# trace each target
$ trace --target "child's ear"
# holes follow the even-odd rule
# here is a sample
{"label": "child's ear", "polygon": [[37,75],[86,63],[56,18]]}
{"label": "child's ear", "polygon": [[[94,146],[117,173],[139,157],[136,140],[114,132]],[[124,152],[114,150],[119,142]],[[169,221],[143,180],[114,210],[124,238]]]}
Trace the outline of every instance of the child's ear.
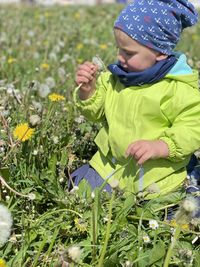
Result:
{"label": "child's ear", "polygon": [[156,61],[160,61],[165,59],[169,56],[168,55],[160,53],[156,56]]}

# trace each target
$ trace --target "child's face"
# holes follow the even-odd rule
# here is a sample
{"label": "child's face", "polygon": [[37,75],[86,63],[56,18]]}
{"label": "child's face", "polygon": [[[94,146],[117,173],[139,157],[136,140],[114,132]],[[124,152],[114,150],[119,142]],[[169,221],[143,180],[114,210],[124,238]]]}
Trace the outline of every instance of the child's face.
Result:
{"label": "child's face", "polygon": [[160,53],[149,48],[141,44],[134,40],[125,33],[122,31],[118,29],[114,29],[114,32],[116,43],[118,50],[118,59],[121,65],[125,71],[130,72],[137,72],[142,71],[152,66],[158,61],[163,59],[167,57],[167,55],[160,54]]}

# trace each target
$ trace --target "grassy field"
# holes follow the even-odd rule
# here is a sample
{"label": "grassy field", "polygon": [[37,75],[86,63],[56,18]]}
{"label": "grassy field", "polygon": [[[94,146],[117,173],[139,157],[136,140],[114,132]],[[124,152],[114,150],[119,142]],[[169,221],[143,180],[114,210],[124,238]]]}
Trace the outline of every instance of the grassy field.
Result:
{"label": "grassy field", "polygon": [[[126,196],[117,188],[113,188],[112,196],[98,190],[91,192],[89,188],[85,190],[83,186],[68,193],[68,174],[83,162],[87,161],[96,150],[93,140],[100,126],[85,121],[75,109],[72,98],[72,93],[75,87],[74,79],[77,66],[85,60],[89,60],[98,55],[106,65],[116,60],[116,51],[112,31],[113,23],[122,7],[118,5],[97,7],[81,7],[72,6],[48,8],[36,8],[24,7],[12,8],[0,7],[0,178],[0,204],[6,206],[12,214],[13,221],[10,239],[1,243],[5,228],[1,223],[3,212],[0,216],[0,267],[9,266],[19,267],[82,266],[126,267],[165,266],[200,266],[199,222],[193,221],[188,216],[183,220],[166,221],[166,207],[182,200],[183,194],[178,192],[144,203],[141,195]],[[177,48],[187,54],[189,64],[195,68],[200,69],[200,55],[199,51],[200,33],[200,24],[185,32]]]}

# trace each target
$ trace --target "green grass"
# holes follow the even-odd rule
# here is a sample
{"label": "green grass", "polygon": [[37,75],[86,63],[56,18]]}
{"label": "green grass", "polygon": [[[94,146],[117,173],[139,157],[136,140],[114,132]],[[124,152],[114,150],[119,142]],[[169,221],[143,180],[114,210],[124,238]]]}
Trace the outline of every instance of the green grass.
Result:
{"label": "green grass", "polygon": [[[21,194],[26,195],[33,192],[37,198],[31,200],[27,197],[17,195],[5,187],[0,186],[0,202],[8,207],[14,219],[11,238],[5,245],[0,248],[0,257],[6,261],[8,266],[31,267],[35,266],[40,267],[60,266],[63,260],[70,263],[70,266],[102,266],[106,267],[119,266],[163,266],[168,249],[171,243],[172,232],[170,224],[162,221],[165,215],[165,206],[174,202],[179,203],[183,196],[177,192],[165,198],[159,198],[143,205],[140,196],[126,196],[118,188],[112,198],[104,192],[95,191],[95,198],[91,198],[91,191],[82,184],[77,192],[69,193],[67,189],[68,181],[68,174],[83,162],[87,161],[96,150],[93,140],[100,126],[84,121],[82,124],[72,101],[72,93],[75,87],[74,79],[77,65],[86,60],[90,60],[97,55],[103,60],[106,65],[117,59],[112,31],[114,21],[123,6],[117,5],[97,7],[81,7],[72,6],[49,8],[34,8],[24,7],[0,9],[0,110],[1,114],[0,135],[1,144],[0,161],[0,175],[4,178],[8,185]],[[171,266],[200,266],[199,243],[191,244],[192,240],[199,234],[199,228],[194,226],[189,230],[182,230],[170,257]],[[190,63],[193,67],[200,68],[200,53],[198,53],[200,37],[200,24],[185,32],[177,48],[187,54]],[[18,142],[13,136],[13,130],[21,123],[29,122],[30,116],[37,114],[40,118],[40,123],[35,126],[35,131],[32,138],[25,142]],[[65,101],[57,102],[51,102],[47,95],[41,98],[41,89],[48,85],[51,93],[61,94],[65,97]],[[75,263],[70,257],[68,249],[72,246],[77,246],[81,248],[81,254],[79,263]],[[160,223],[158,229],[152,230],[149,226],[148,222],[152,217]],[[143,239],[145,235],[149,236],[151,242],[145,243]],[[189,265],[192,257],[193,263]]]}

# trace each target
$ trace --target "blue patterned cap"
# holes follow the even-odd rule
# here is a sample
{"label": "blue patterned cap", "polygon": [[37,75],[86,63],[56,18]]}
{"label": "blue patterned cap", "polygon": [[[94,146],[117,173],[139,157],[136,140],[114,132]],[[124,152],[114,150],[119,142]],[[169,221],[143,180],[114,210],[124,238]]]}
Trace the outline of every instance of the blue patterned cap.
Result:
{"label": "blue patterned cap", "polygon": [[180,38],[180,34],[184,28],[191,26],[197,23],[198,19],[198,12],[190,2],[186,0],[136,0],[133,1],[123,9],[116,21],[115,20],[114,28],[118,28],[127,34],[132,38],[142,44],[150,48],[160,52],[164,54],[170,55],[178,42]]}

